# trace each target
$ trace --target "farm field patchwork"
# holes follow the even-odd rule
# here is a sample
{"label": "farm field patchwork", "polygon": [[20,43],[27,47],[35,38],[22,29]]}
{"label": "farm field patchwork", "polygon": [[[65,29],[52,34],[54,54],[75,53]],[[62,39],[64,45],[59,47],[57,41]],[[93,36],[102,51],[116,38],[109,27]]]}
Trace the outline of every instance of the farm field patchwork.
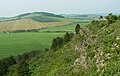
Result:
{"label": "farm field patchwork", "polygon": [[[54,32],[49,33],[51,32],[46,32],[44,31],[69,31],[74,32],[74,30],[76,23],[71,24],[66,26],[52,27],[41,30],[38,32],[31,32],[15,33],[1,33],[0,36],[0,58],[8,57],[8,56],[12,55],[16,55],[23,54],[23,53],[35,50],[39,50],[40,51],[46,48],[49,48],[52,43],[53,38],[55,38],[59,36],[63,36],[65,33],[65,32],[64,33],[56,32],[52,33]],[[88,24],[89,23],[83,23],[79,22],[79,23],[81,26],[82,27]]]}
{"label": "farm field patchwork", "polygon": [[73,22],[68,21],[54,22],[38,22],[31,19],[23,19],[19,20],[11,21],[4,22],[0,22],[0,32],[7,31],[21,30],[35,29],[40,29],[49,27],[60,26],[66,25],[71,23]]}

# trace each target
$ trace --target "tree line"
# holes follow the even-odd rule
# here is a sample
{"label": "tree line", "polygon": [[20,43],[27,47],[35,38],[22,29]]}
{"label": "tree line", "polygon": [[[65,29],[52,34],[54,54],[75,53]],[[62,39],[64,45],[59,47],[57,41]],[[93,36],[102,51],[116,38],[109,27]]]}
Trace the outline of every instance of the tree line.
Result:
{"label": "tree line", "polygon": [[72,33],[65,32],[67,33],[62,37],[57,37],[53,39],[52,43],[51,48],[55,50],[58,48],[59,48],[70,41],[71,41],[71,40],[74,36],[74,34]]}
{"label": "tree line", "polygon": [[18,76],[30,76],[30,72],[28,62],[30,59],[38,55],[39,55],[39,51],[32,51],[28,53],[24,53],[23,55],[19,55],[15,57],[11,56],[6,58],[1,59],[0,62],[0,76],[5,76],[9,71],[9,67],[13,65],[17,65],[17,69],[16,69]]}
{"label": "tree line", "polygon": [[[55,50],[58,48],[59,48],[65,44],[71,41],[74,36],[74,33],[70,33],[66,32],[66,34],[62,37],[57,37],[53,39],[52,43],[51,48]],[[76,35],[80,33],[79,32],[81,28],[79,24],[77,24],[75,28],[75,31]]]}
{"label": "tree line", "polygon": [[39,32],[40,29],[30,29],[26,30],[20,29],[22,30],[17,30],[7,31],[3,31],[3,33],[15,33],[28,32]]}
{"label": "tree line", "polygon": [[117,21],[118,20],[120,20],[120,14],[119,16],[115,15],[114,15],[111,13],[108,14],[108,15],[104,17],[102,16],[101,15],[99,19],[103,20],[101,19],[105,18],[108,22],[108,25],[113,23]]}

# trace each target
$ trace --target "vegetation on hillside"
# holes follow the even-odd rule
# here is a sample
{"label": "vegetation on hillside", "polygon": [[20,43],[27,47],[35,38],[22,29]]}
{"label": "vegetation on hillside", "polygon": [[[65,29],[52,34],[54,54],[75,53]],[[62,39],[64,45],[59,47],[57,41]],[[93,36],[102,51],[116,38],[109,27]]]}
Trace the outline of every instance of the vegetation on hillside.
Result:
{"label": "vegetation on hillside", "polygon": [[5,17],[4,19],[4,17],[0,19],[0,22],[13,21],[17,20],[30,18],[31,19],[34,17],[46,17],[47,20],[47,17],[60,18],[64,18],[64,17],[60,15],[56,15],[52,13],[44,12],[34,12],[32,13],[27,13],[21,14],[17,16],[13,17],[7,17],[9,18]]}
{"label": "vegetation on hillside", "polygon": [[[44,51],[41,51],[33,56],[32,55],[28,53],[27,56],[24,53],[19,59],[19,56],[15,57],[14,59],[16,62],[16,64],[12,65],[14,64],[6,65],[11,67],[7,68],[7,72],[3,72],[2,75],[13,76],[119,76],[120,74],[120,30],[120,21],[118,16],[116,20],[116,18],[112,17],[114,15],[110,14],[109,13],[108,18],[105,19],[107,20],[101,20],[97,21],[95,20],[93,21],[88,25],[84,27],[79,30],[79,34],[75,34],[73,38],[67,36],[72,36],[68,33],[67,32],[63,39],[61,36],[54,39],[52,45],[53,49],[45,49]],[[52,50],[57,47],[59,47],[54,52],[54,50]],[[64,41],[67,43],[62,43],[60,42]],[[16,58],[18,58],[18,62],[17,62]],[[22,62],[23,61],[22,65],[20,62]],[[54,45],[55,43],[56,45],[56,46]],[[4,69],[6,68],[1,68]]]}
{"label": "vegetation on hillside", "polygon": [[56,50],[60,48],[67,43],[71,41],[71,40],[74,36],[74,34],[72,33],[65,32],[67,33],[63,36],[65,37],[60,37],[54,38],[52,43],[51,48],[52,50]]}
{"label": "vegetation on hillside", "polygon": [[80,28],[81,28],[79,24],[77,24],[75,28],[76,35],[77,34],[79,34]]}

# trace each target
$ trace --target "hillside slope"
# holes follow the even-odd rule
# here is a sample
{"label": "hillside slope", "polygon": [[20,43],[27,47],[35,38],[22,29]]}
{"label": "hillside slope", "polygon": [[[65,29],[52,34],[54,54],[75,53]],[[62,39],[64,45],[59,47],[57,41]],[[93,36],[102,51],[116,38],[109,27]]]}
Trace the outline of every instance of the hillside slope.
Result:
{"label": "hillside slope", "polygon": [[56,15],[52,13],[44,12],[33,12],[31,13],[27,13],[21,14],[17,16],[11,17],[0,17],[0,21],[2,22],[3,21],[10,21],[22,19],[28,18],[39,17],[37,16],[41,17],[45,17],[43,16],[47,17],[51,17],[64,18],[64,17],[60,15]]}
{"label": "hillside slope", "polygon": [[53,14],[52,13],[40,12],[34,12],[32,13],[27,13],[19,15],[14,17],[6,18],[1,18],[0,21],[0,32],[11,32],[17,30],[24,30],[37,29],[41,29],[49,27],[57,26],[61,26],[70,24],[74,22],[76,20],[71,20],[67,19],[62,16]]}
{"label": "hillside slope", "polygon": [[[47,76],[45,75],[52,76],[90,76],[96,76],[100,75],[111,76],[115,75],[119,76],[120,74],[120,36],[120,25],[119,27],[120,21],[116,21],[118,22],[114,23],[107,27],[105,26],[98,28],[96,24],[94,25],[88,25],[88,26],[83,28],[80,32],[80,35],[76,36],[72,41],[59,50],[52,54],[52,56],[45,57],[45,61],[41,61],[41,58],[32,63],[32,65],[30,66],[36,65],[36,67],[32,67],[33,71],[33,76],[40,76],[38,75]],[[98,25],[102,22],[101,20]],[[51,67],[52,65],[52,69]],[[94,29],[91,29],[92,28]],[[46,63],[48,64],[45,64]],[[38,64],[40,65],[37,65]]]}
{"label": "hillside slope", "polygon": [[4,22],[0,22],[0,32],[7,31],[21,30],[35,29],[41,29],[49,27],[60,26],[67,25],[71,23],[72,22],[66,21],[62,22],[64,21],[60,22],[43,22],[45,23],[41,22],[38,22],[31,19],[19,19],[21,20],[10,21]]}
{"label": "hillside slope", "polygon": [[[70,42],[63,46],[59,49],[55,51],[52,50],[46,51],[41,52],[38,56],[28,61],[29,67],[30,72],[32,76],[119,76],[120,74],[120,20],[119,20],[114,23],[113,23],[108,26],[106,26],[106,21],[97,21],[93,22],[80,30],[80,34],[76,35],[75,36]],[[15,65],[11,67],[9,73],[7,73],[11,76],[13,76],[17,75],[16,71],[17,65],[16,67]]]}

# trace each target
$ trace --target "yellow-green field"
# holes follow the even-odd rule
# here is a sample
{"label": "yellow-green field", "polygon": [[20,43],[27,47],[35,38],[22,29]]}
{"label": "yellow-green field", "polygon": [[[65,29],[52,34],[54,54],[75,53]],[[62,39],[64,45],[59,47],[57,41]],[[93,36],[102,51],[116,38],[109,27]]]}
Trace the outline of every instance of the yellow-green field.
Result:
{"label": "yellow-green field", "polygon": [[31,19],[21,19],[19,20],[10,21],[4,22],[0,22],[0,32],[7,31],[19,30],[23,30],[34,29],[40,29],[49,27],[60,26],[67,25],[73,22],[68,21],[54,22],[38,22]]}
{"label": "yellow-green field", "polygon": [[65,34],[63,33],[48,33],[36,32],[33,32],[29,33],[14,33],[8,34],[10,33],[6,34],[0,34],[0,58],[9,57],[7,56],[14,55],[23,54],[23,53],[35,50],[40,50],[40,51],[44,49],[45,48],[49,48],[52,42],[52,39],[58,36],[62,36]]}
{"label": "yellow-green field", "polygon": [[[71,21],[61,22],[39,22],[33,21],[29,19],[30,20],[26,19],[28,20],[24,19],[26,20],[22,20],[12,21],[4,22],[0,23],[0,30],[3,31],[15,30],[22,29],[32,29],[45,28],[47,29],[40,30],[39,32],[31,32],[15,33],[1,33],[0,36],[0,58],[8,57],[8,56],[12,55],[16,55],[23,54],[23,53],[35,50],[40,50],[40,51],[46,48],[49,48],[51,45],[53,38],[55,38],[59,36],[62,36],[66,33],[64,32],[56,32],[58,33],[54,32],[48,33],[50,32],[43,32],[46,31],[69,31],[74,32],[74,30],[75,26],[78,22],[82,27],[88,24],[90,22],[88,21],[80,21],[79,19],[79,23],[76,19],[74,22],[74,20],[70,22]],[[60,26],[58,27],[53,27],[55,26]],[[51,28],[47,28],[45,27],[49,27]]]}

